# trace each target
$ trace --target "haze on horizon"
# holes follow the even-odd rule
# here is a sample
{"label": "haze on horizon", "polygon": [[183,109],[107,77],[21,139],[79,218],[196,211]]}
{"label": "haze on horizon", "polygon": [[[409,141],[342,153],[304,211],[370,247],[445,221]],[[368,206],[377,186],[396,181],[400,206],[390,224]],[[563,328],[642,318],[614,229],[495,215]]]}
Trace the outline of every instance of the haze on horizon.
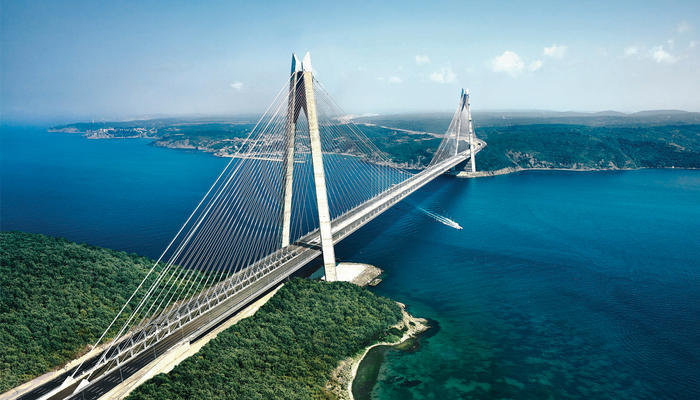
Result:
{"label": "haze on horizon", "polygon": [[614,110],[628,112],[655,109],[700,110],[700,2],[678,1],[652,3],[591,1],[562,4],[542,1],[504,5],[491,2],[349,2],[342,5],[309,1],[236,4],[222,1],[204,4],[150,1],[128,3],[76,1],[1,1],[0,110],[4,121],[123,119],[157,115],[229,115],[261,112],[286,83],[291,53],[311,51],[313,67],[319,80],[347,113],[379,113],[448,111],[454,107],[461,86],[471,88],[473,109],[528,109],[588,111]]}

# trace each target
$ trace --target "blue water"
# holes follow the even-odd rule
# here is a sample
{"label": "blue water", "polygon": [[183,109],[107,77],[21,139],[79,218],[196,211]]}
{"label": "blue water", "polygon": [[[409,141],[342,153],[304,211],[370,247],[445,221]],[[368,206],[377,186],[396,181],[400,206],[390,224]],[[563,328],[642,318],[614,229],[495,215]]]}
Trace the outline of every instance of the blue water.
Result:
{"label": "blue water", "polygon": [[152,257],[158,256],[196,205],[228,160],[193,151],[178,151],[148,145],[149,139],[88,140],[77,134],[49,133],[43,129],[2,127],[0,134],[0,229],[5,230],[20,230],[64,237],[74,241],[134,252]]}
{"label": "blue water", "polygon": [[340,255],[381,266],[388,274],[375,292],[406,303],[415,315],[437,320],[438,332],[425,340],[417,353],[389,352],[372,395],[379,399],[515,398],[520,399],[696,399],[700,398],[700,171],[647,170],[623,172],[532,172],[468,181],[444,178],[425,188],[414,200],[428,209],[440,210],[465,227],[460,231],[438,224],[414,211],[407,214],[393,213],[364,230],[361,236],[341,245]]}
{"label": "blue water", "polygon": [[[376,292],[406,303],[413,314],[433,320],[435,328],[415,352],[388,351],[372,396],[379,399],[547,399],[700,399],[700,171],[647,170],[624,172],[532,172],[475,180],[442,177],[411,197],[411,203],[455,219],[465,230],[456,230],[434,221],[409,204],[394,208],[337,246],[339,259],[376,264],[387,272]],[[76,241],[157,256],[227,161],[204,154],[156,148],[141,140],[87,140],[71,134],[47,133],[39,129],[3,127],[0,136],[0,227],[62,236]]]}

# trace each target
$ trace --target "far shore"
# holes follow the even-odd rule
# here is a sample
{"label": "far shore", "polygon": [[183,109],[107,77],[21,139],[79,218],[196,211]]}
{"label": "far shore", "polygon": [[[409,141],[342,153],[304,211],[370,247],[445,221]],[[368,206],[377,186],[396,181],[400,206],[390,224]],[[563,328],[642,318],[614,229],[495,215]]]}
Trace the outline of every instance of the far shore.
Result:
{"label": "far shore", "polygon": [[672,166],[670,167],[658,167],[616,168],[574,168],[552,167],[508,167],[496,170],[481,171],[477,171],[473,173],[468,171],[462,171],[457,174],[456,177],[461,178],[473,178],[488,177],[511,174],[523,171],[562,171],[585,172],[618,171],[631,171],[649,169],[667,169],[690,170],[698,170],[699,168],[679,167],[677,168]]}
{"label": "far shore", "polygon": [[[253,158],[251,157],[244,157],[234,153],[230,153],[227,149],[217,149],[204,145],[196,145],[180,141],[171,142],[165,141],[159,141],[160,137],[143,134],[128,136],[119,136],[91,134],[72,128],[48,128],[47,132],[54,132],[74,134],[80,134],[89,139],[153,139],[150,145],[165,148],[179,150],[199,151],[223,158]],[[646,169],[667,169],[690,170],[699,170],[700,168],[667,166],[663,167],[610,167],[606,168],[584,167],[532,167],[511,166],[493,170],[486,170],[473,172],[461,171],[455,175],[459,178],[477,178],[504,175],[525,171],[563,171],[586,172],[613,171],[630,171]],[[442,137],[443,135],[427,132],[402,129],[368,123],[361,123],[364,125],[375,126],[402,131],[411,134],[424,134]],[[411,170],[419,170],[424,169],[426,165],[419,165],[412,162],[393,163],[393,167]],[[279,160],[268,158],[273,162]],[[268,159],[262,157],[259,159]]]}

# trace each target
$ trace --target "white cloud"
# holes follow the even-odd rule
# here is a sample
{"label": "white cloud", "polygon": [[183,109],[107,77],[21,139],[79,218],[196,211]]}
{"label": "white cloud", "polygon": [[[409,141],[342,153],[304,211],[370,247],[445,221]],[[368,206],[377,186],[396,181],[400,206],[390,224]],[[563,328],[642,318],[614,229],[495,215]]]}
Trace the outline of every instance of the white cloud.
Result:
{"label": "white cloud", "polygon": [[524,63],[518,54],[508,50],[506,50],[501,56],[495,57],[492,61],[492,67],[495,72],[504,72],[514,76],[521,72],[524,67]]}
{"label": "white cloud", "polygon": [[538,70],[542,68],[543,64],[543,63],[540,59],[533,61],[528,65],[528,70],[533,72]]}
{"label": "white cloud", "polygon": [[686,21],[681,21],[677,26],[676,31],[679,33],[685,33],[689,32],[692,28],[692,26]]}
{"label": "white cloud", "polygon": [[241,90],[243,87],[243,83],[239,81],[236,81],[232,83],[231,82],[230,87],[237,91],[241,91]]}
{"label": "white cloud", "polygon": [[695,41],[690,41],[688,45],[689,48],[695,48],[697,44]]}
{"label": "white cloud", "polygon": [[456,75],[452,69],[453,68],[449,67],[443,67],[438,70],[433,72],[429,75],[429,79],[435,82],[442,83],[451,83],[455,81]]}
{"label": "white cloud", "polygon": [[397,84],[402,82],[401,78],[397,76],[391,76],[388,78],[388,82],[390,83],[394,83]]}
{"label": "white cloud", "polygon": [[547,56],[560,59],[563,58],[567,50],[567,46],[563,45],[560,45],[554,44],[550,47],[546,47],[543,49],[543,53],[546,57]]}
{"label": "white cloud", "polygon": [[632,56],[638,54],[639,50],[639,48],[635,46],[630,46],[624,49],[624,55],[627,56]]}
{"label": "white cloud", "polygon": [[430,58],[426,55],[416,55],[415,57],[415,61],[417,65],[421,65],[428,64],[431,62]]}
{"label": "white cloud", "polygon": [[676,58],[665,50],[663,46],[656,46],[651,49],[650,56],[658,63],[664,63],[671,64],[676,62]]}

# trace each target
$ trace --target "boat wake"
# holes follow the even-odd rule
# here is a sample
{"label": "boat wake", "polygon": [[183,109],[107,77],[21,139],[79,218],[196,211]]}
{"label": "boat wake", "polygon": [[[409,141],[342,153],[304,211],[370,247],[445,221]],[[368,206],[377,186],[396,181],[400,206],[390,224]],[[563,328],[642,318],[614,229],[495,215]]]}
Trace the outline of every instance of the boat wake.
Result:
{"label": "boat wake", "polygon": [[458,230],[464,229],[455,221],[449,218],[427,210],[421,207],[417,207],[417,209],[429,217],[445,225]]}

